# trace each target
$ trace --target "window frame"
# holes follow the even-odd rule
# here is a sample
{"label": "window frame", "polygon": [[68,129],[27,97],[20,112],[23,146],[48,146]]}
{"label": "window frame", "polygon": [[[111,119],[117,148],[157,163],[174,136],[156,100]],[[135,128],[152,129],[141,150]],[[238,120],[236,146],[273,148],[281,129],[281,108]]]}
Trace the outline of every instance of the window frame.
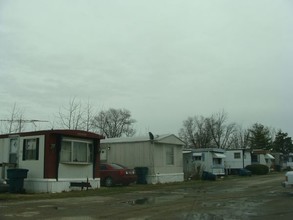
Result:
{"label": "window frame", "polygon": [[[93,141],[94,140],[71,139],[73,138],[63,138],[61,142],[60,159],[60,163],[69,164],[89,164],[93,163],[94,156],[93,153],[94,148]],[[81,155],[80,155],[80,151],[77,150],[82,146],[77,146],[78,143],[85,144],[86,144],[85,149],[85,154]],[[65,147],[63,144],[65,142],[69,143],[71,144],[67,146],[65,146],[70,149],[64,149]],[[79,155],[82,157],[77,158]],[[84,157],[87,159],[82,159]],[[78,151],[79,153],[75,153]]]}
{"label": "window frame", "polygon": [[222,161],[223,162],[222,158],[213,158],[213,165],[222,165]]}
{"label": "window frame", "polygon": [[[241,153],[239,152],[234,152],[234,159],[241,159]],[[236,155],[237,155],[237,156],[236,157]]]}
{"label": "window frame", "polygon": [[18,160],[19,143],[19,138],[17,137],[12,137],[11,139],[10,137],[9,144],[9,163],[14,163],[16,164]]}
{"label": "window frame", "polygon": [[166,160],[166,165],[170,166],[175,165],[175,150],[173,146],[166,146],[166,152],[165,150]]}
{"label": "window frame", "polygon": [[[39,138],[27,138],[23,139],[23,153],[22,157],[23,161],[34,160],[39,160]],[[32,145],[29,145],[30,141],[31,142],[33,141],[36,142]],[[36,149],[27,149],[30,147],[34,148]]]}
{"label": "window frame", "polygon": [[202,161],[202,156],[193,156],[193,161]]}

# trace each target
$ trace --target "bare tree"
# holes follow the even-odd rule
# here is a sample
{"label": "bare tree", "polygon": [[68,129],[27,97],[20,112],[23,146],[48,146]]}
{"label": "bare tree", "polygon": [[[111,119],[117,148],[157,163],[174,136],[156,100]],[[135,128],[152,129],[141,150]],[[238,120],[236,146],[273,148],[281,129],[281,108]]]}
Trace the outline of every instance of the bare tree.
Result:
{"label": "bare tree", "polygon": [[198,131],[196,133],[196,139],[199,147],[203,148],[206,147],[210,147],[212,139],[211,133],[210,132],[208,128],[208,119],[202,116],[197,118],[196,119],[196,123]]}
{"label": "bare tree", "polygon": [[77,130],[84,130],[88,131],[92,129],[92,125],[91,123],[93,119],[93,108],[90,104],[89,101],[84,109],[81,103],[82,102],[78,102],[77,103],[76,98],[72,98],[69,102],[68,106],[65,106],[59,109],[59,116],[58,118],[60,119],[59,123],[62,128]]}
{"label": "bare tree", "polygon": [[136,121],[137,120],[131,118],[131,114],[129,110],[123,109],[116,109],[110,108],[109,110],[105,111],[100,111],[99,113],[94,119],[92,123],[95,127],[95,131],[99,133],[104,135],[109,138],[125,136],[133,136],[135,133],[135,129],[134,131],[133,125]]}
{"label": "bare tree", "polygon": [[206,117],[200,116],[190,117],[183,122],[183,126],[179,133],[179,137],[185,141],[188,145],[197,148],[215,147],[222,148],[227,148],[230,144],[231,138],[235,131],[235,123],[227,123],[227,115],[224,111],[217,114],[215,114],[210,117]]}
{"label": "bare tree", "polygon": [[202,116],[196,116],[194,117],[189,117],[188,119],[183,122],[183,128],[181,128],[179,133],[179,137],[183,140],[190,146],[194,147],[195,148],[205,148],[210,146],[211,142],[212,139],[208,129],[207,119]]}
{"label": "bare tree", "polygon": [[93,123],[94,116],[94,112],[93,114],[94,110],[93,107],[88,100],[85,110],[84,122],[85,124],[85,130],[88,131],[93,130],[94,127],[92,121]]}
{"label": "bare tree", "polygon": [[223,111],[213,115],[209,118],[208,119],[208,130],[209,130],[214,143],[215,144],[217,148],[227,148],[232,136],[235,131],[235,123],[227,123],[227,118],[228,120],[227,113]]}
{"label": "bare tree", "polygon": [[228,147],[228,148],[237,149],[244,149],[248,148],[249,144],[249,134],[250,134],[248,129],[244,129],[240,126],[238,126],[235,128],[235,132],[232,135],[230,143]]}
{"label": "bare tree", "polygon": [[1,119],[3,130],[2,128],[2,133],[12,133],[21,132],[24,128],[24,110],[18,107],[16,103],[14,103],[13,107],[10,114],[7,119]]}

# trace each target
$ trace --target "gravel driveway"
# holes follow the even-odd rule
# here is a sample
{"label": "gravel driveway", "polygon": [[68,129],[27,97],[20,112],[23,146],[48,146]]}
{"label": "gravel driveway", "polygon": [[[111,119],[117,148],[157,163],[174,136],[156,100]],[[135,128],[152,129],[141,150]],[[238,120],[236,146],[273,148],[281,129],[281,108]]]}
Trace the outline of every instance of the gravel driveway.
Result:
{"label": "gravel driveway", "polygon": [[0,202],[0,220],[13,219],[117,219],[140,220],[153,219],[185,219],[187,220],[200,219],[206,220],[237,219],[293,219],[293,194],[289,191],[282,188],[280,184],[284,178],[284,173],[276,173],[263,176],[241,177],[235,178],[229,177],[211,182],[194,181],[193,184],[179,184],[171,189],[162,187],[157,190],[153,188],[148,191],[138,191],[108,196],[91,196],[79,198],[51,199],[45,200],[23,201],[19,202],[15,201]]}

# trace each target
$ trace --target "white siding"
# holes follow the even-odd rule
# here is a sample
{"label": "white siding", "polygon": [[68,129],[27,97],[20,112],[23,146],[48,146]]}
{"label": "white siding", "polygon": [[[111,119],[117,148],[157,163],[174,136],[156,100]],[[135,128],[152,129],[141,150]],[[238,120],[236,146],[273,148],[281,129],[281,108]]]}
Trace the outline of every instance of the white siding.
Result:
{"label": "white siding", "polygon": [[[243,151],[241,150],[230,150],[225,152],[226,158],[225,168],[228,169],[238,169],[243,168],[244,161],[242,160],[244,159],[243,156]],[[234,158],[235,153],[239,153],[240,154],[240,158]]]}
{"label": "white siding", "polygon": [[8,163],[9,161],[9,138],[4,138],[6,139],[0,139],[0,163]]}
{"label": "white siding", "polygon": [[[43,178],[44,166],[44,148],[45,136],[43,135],[39,135],[41,136],[35,136],[21,137],[20,140],[19,157],[18,168],[20,168],[29,169],[27,178]],[[39,138],[39,155],[38,160],[23,160],[23,145],[24,139],[30,139],[32,138]]]}
{"label": "white siding", "polygon": [[107,150],[107,162],[112,163],[119,163],[128,167],[131,168],[142,166],[147,167],[153,166],[153,146],[149,142],[145,142],[137,143],[139,142],[136,142],[132,143],[113,143],[101,144],[102,148]]}
{"label": "white siding", "polygon": [[[161,138],[157,138],[156,141],[146,140],[148,141],[132,141],[128,138],[129,141],[127,143],[123,138],[119,139],[113,139],[113,143],[110,139],[106,139],[103,144],[103,141],[101,141],[101,148],[106,151],[107,158],[107,162],[119,163],[126,166],[130,168],[141,167],[148,167],[148,175],[147,179],[148,183],[166,182],[170,182],[183,181],[183,159],[182,150],[183,142],[178,138],[174,135],[166,135]],[[166,160],[166,148],[172,147],[174,151],[174,163],[170,165],[167,165]]]}
{"label": "white siding", "polygon": [[73,164],[60,163],[59,166],[58,176],[60,179],[65,178],[82,178],[84,179],[89,178],[93,176],[93,165],[91,164],[77,164],[71,163]]}
{"label": "white siding", "polygon": [[[0,139],[0,163],[8,163],[9,161],[9,139],[7,138],[5,139]],[[6,179],[6,175],[7,175],[6,173],[7,167],[1,166],[0,167],[0,180],[1,178]]]}
{"label": "white siding", "polygon": [[244,167],[249,166],[247,165],[251,165],[251,153],[246,151],[244,153],[245,157],[244,158]]}
{"label": "white siding", "polygon": [[[155,157],[155,172],[156,174],[161,173],[169,174],[170,173],[183,173],[183,162],[182,147],[177,145],[163,144],[157,144],[155,150],[156,148]],[[167,165],[166,162],[166,148],[171,146],[174,150],[174,164],[172,165]]]}
{"label": "white siding", "polygon": [[[213,154],[216,152],[212,151],[205,151],[207,152],[202,152],[202,157],[201,161],[194,161],[193,163],[196,167],[199,166],[200,166],[202,171],[210,172],[217,175],[221,175],[225,174],[224,169],[225,158],[221,158],[221,164],[214,164],[214,159]],[[199,153],[199,152],[200,151],[196,152]]]}
{"label": "white siding", "polygon": [[[25,179],[24,182],[24,189],[29,193],[55,193],[67,191],[75,190],[80,190],[80,187],[76,188],[77,187],[70,187],[70,182],[75,181],[87,181],[84,179],[80,179],[74,178],[76,179],[61,179],[57,181],[55,180],[57,179]],[[88,180],[91,185],[92,190],[93,189],[100,188],[100,180],[99,178],[93,179],[89,178]]]}

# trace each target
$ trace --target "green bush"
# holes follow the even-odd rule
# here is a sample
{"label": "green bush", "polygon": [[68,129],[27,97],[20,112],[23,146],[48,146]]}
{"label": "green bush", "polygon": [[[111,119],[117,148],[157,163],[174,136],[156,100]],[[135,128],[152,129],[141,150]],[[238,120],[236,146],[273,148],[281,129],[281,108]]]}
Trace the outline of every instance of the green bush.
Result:
{"label": "green bush", "polygon": [[254,164],[246,166],[246,169],[250,170],[253,173],[251,174],[260,175],[264,175],[269,173],[269,169],[268,166],[261,164]]}

